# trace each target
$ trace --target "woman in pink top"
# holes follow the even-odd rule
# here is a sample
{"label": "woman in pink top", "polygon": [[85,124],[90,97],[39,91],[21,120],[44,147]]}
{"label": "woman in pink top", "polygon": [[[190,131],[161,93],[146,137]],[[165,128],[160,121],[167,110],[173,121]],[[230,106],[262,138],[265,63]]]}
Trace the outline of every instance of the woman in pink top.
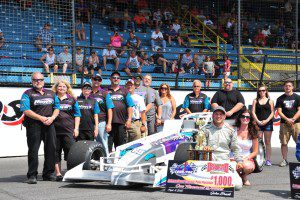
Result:
{"label": "woman in pink top", "polygon": [[223,56],[224,62],[224,66],[223,70],[224,80],[228,78],[230,76],[230,72],[231,62],[228,57],[229,56],[225,55]]}
{"label": "woman in pink top", "polygon": [[110,43],[113,47],[120,48],[115,50],[117,51],[117,52],[119,56],[123,54],[124,52],[121,48],[123,40],[124,40],[119,34],[117,31],[115,31],[113,36],[110,37]]}

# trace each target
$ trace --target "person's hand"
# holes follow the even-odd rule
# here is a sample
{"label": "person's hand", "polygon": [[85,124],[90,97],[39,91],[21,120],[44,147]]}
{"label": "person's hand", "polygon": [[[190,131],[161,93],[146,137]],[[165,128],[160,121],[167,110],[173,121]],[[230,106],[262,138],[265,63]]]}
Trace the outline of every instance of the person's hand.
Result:
{"label": "person's hand", "polygon": [[109,133],[110,132],[112,128],[111,124],[106,124],[106,132]]}
{"label": "person's hand", "polygon": [[227,113],[226,111],[226,117],[231,117],[233,113],[232,111],[228,111]]}
{"label": "person's hand", "polygon": [[236,168],[236,170],[242,170],[243,168],[243,164],[241,163],[237,163]]}
{"label": "person's hand", "polygon": [[203,149],[203,151],[208,151],[212,150],[210,146],[204,146]]}
{"label": "person's hand", "polygon": [[162,124],[162,120],[157,118],[156,121],[156,125],[158,126]]}
{"label": "person's hand", "polygon": [[54,120],[54,117],[48,117],[46,121],[42,122],[44,123],[44,125],[48,126],[52,124]]}
{"label": "person's hand", "polygon": [[79,134],[79,130],[78,129],[74,129],[73,133],[73,137],[76,138],[77,138]]}
{"label": "person's hand", "polygon": [[98,133],[98,127],[95,127],[94,132],[94,137],[96,140]]}
{"label": "person's hand", "polygon": [[140,129],[141,133],[145,133],[147,128],[146,127],[145,125],[141,125]]}
{"label": "person's hand", "polygon": [[127,120],[125,124],[125,126],[128,130],[131,126],[131,120]]}
{"label": "person's hand", "polygon": [[291,118],[288,118],[286,121],[288,125],[293,126],[294,124],[294,122],[295,120]]}
{"label": "person's hand", "polygon": [[39,122],[40,121],[43,123],[47,121],[47,117],[43,116],[40,116],[39,118]]}

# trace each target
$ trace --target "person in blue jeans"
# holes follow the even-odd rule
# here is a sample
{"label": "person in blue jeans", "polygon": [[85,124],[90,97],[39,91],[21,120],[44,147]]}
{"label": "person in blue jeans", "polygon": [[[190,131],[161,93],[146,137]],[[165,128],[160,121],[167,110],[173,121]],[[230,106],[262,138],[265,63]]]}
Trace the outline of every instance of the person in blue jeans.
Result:
{"label": "person in blue jeans", "polygon": [[98,134],[96,138],[96,141],[102,143],[104,147],[107,154],[108,154],[108,133],[111,131],[112,127],[112,121],[113,111],[114,105],[110,95],[108,92],[101,88],[102,78],[100,74],[95,74],[92,78],[92,92],[91,97],[95,99],[98,103],[100,109],[100,113],[98,116],[98,122],[99,120],[98,129]]}

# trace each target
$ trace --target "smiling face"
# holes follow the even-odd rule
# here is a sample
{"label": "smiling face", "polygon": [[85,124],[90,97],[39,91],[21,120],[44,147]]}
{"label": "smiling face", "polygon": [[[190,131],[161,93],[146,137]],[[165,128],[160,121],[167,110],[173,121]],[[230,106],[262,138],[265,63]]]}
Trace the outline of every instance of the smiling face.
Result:
{"label": "smiling face", "polygon": [[40,90],[44,87],[44,76],[40,73],[35,73],[35,75],[34,73],[32,77],[31,81],[32,79],[32,84],[35,89]]}
{"label": "smiling face", "polygon": [[291,94],[293,91],[294,87],[292,83],[290,82],[286,82],[284,85],[284,90],[286,94]]}
{"label": "smiling face", "polygon": [[231,79],[227,78],[226,80],[225,78],[224,85],[224,90],[227,91],[231,91],[233,88],[233,84]]}
{"label": "smiling face", "polygon": [[114,75],[110,77],[111,84],[117,86],[119,85],[120,81],[120,76],[118,74],[114,74]]}
{"label": "smiling face", "polygon": [[220,110],[215,111],[213,112],[213,116],[211,117],[213,117],[213,121],[214,125],[218,127],[222,126],[226,117],[225,113]]}
{"label": "smiling face", "polygon": [[89,86],[85,86],[82,88],[82,92],[85,97],[87,97],[91,94],[92,88]]}
{"label": "smiling face", "polygon": [[97,78],[92,78],[92,87],[100,87],[101,83],[102,83],[102,79],[100,78],[95,77]]}
{"label": "smiling face", "polygon": [[194,93],[199,94],[201,89],[202,84],[201,83],[200,81],[195,81],[193,85],[193,89]]}
{"label": "smiling face", "polygon": [[250,119],[251,117],[249,112],[245,112],[241,115],[240,116],[240,120],[241,124],[248,125],[250,121]]}
{"label": "smiling face", "polygon": [[151,86],[152,81],[152,77],[151,77],[147,75],[148,76],[145,76],[143,80],[144,86],[149,87]]}
{"label": "smiling face", "polygon": [[57,89],[57,94],[60,96],[62,96],[66,94],[68,89],[66,84],[65,84],[62,82],[60,82],[57,86],[56,91]]}

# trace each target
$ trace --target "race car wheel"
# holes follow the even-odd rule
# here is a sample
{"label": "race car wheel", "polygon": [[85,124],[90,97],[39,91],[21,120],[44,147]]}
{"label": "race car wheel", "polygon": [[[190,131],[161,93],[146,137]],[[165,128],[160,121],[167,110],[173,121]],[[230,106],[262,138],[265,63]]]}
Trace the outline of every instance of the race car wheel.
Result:
{"label": "race car wheel", "polygon": [[103,148],[102,144],[99,143],[94,141],[87,141],[83,140],[85,141],[79,141],[72,145],[68,155],[67,164],[67,169],[69,170],[80,164],[84,162],[83,169],[84,170],[88,170],[97,168],[89,161],[94,160],[100,161],[100,157],[106,157],[106,153],[104,148]]}
{"label": "race car wheel", "polygon": [[196,143],[188,142],[184,142],[178,145],[175,153],[174,160],[180,161],[184,161],[189,160],[189,155],[190,155],[188,151],[189,150],[194,148]]}
{"label": "race car wheel", "polygon": [[265,164],[266,158],[265,160],[266,156],[265,147],[264,143],[262,139],[259,139],[258,142],[258,153],[254,160],[255,166],[255,170],[253,171],[257,173],[262,171]]}

